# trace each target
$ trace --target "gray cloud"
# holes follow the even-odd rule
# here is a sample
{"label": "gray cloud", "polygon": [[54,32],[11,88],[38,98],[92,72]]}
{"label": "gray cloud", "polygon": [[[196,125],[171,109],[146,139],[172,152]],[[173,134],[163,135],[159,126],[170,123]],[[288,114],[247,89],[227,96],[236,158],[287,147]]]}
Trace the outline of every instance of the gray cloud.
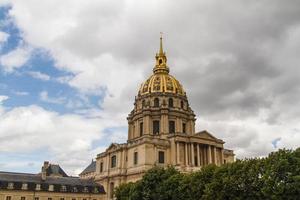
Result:
{"label": "gray cloud", "polygon": [[[238,157],[249,156],[261,156],[275,149],[270,142],[277,138],[281,138],[278,147],[296,147],[295,140],[300,139],[299,133],[292,130],[300,128],[298,123],[300,112],[300,70],[299,66],[300,60],[298,53],[300,49],[300,1],[292,0],[288,2],[279,0],[244,1],[239,0],[223,1],[212,0],[192,1],[159,1],[143,2],[130,0],[116,3],[109,1],[53,1],[41,2],[30,0],[25,2],[13,1],[10,15],[19,28],[24,32],[24,40],[31,45],[47,49],[56,61],[56,67],[73,72],[74,76],[65,82],[83,92],[94,92],[102,88],[107,88],[107,96],[101,104],[105,116],[126,125],[125,116],[133,107],[133,103],[139,84],[151,74],[154,63],[154,55],[158,48],[159,32],[164,32],[164,45],[171,73],[181,82],[187,91],[191,106],[199,118],[198,129],[207,129],[227,142],[227,146],[234,149]],[[23,14],[24,8],[28,12],[26,16]],[[46,14],[49,9],[54,12]]]}

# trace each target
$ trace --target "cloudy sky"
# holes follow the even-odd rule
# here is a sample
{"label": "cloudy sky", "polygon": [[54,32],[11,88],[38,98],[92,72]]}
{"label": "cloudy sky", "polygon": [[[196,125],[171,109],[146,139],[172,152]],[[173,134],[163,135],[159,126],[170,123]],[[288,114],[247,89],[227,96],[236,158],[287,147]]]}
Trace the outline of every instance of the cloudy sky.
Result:
{"label": "cloudy sky", "polygon": [[300,1],[264,0],[243,1],[239,0],[194,0],[190,1],[154,0],[149,1],[127,0],[122,1],[100,0],[0,0],[0,171],[38,172],[44,159],[58,163],[70,174],[78,174],[100,152],[112,142],[125,142],[127,137],[127,124],[126,117],[133,107],[134,98],[140,85],[152,72],[155,53],[158,49],[159,33],[164,32],[164,45],[171,73],[181,82],[187,92],[190,103],[197,116],[197,131],[205,129],[227,142],[224,147],[234,150],[238,158],[263,156],[279,148],[299,148],[300,135]]}

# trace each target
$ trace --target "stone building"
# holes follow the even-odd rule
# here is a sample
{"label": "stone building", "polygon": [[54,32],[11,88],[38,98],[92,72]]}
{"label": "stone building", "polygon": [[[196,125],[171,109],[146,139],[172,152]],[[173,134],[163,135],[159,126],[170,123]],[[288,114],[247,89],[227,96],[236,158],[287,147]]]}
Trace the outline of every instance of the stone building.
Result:
{"label": "stone building", "polygon": [[139,180],[147,170],[155,166],[173,166],[183,172],[189,172],[199,170],[204,166],[212,163],[218,165],[228,162],[234,162],[234,156],[233,151],[224,149],[224,141],[214,136],[207,131],[195,132],[195,125],[196,119],[194,113],[189,104],[187,96],[180,82],[169,73],[169,68],[167,65],[167,58],[162,45],[162,38],[160,38],[160,48],[155,57],[156,61],[152,74],[141,86],[135,99],[134,108],[128,115],[128,139],[126,143],[122,144],[112,144],[103,152],[97,155],[95,173],[95,181],[103,185],[107,194],[107,199],[113,199],[113,189],[121,183],[132,182]]}
{"label": "stone building", "polygon": [[0,200],[101,200],[106,199],[104,188],[99,184],[90,179],[81,179],[78,177],[71,177],[66,174],[59,165],[50,164],[49,162],[44,162],[41,173],[37,174],[20,173],[8,172],[0,172]]}

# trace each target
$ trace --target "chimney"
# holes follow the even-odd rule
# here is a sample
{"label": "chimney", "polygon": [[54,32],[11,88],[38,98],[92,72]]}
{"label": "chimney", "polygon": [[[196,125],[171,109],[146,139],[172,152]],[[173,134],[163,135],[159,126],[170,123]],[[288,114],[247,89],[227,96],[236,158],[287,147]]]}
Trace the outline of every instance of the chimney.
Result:
{"label": "chimney", "polygon": [[42,168],[41,177],[44,182],[46,179],[47,173],[47,169],[49,166],[49,161],[44,161],[44,164]]}

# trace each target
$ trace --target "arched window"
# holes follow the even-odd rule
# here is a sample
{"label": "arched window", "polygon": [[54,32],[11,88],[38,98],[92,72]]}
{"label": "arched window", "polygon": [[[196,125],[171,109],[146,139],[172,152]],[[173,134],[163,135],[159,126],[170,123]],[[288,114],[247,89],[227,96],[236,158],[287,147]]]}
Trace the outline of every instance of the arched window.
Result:
{"label": "arched window", "polygon": [[175,133],[175,121],[169,121],[169,133],[172,133],[170,134]]}
{"label": "arched window", "polygon": [[184,107],[184,103],[185,102],[181,101],[181,106],[182,110]]}
{"label": "arched window", "polygon": [[159,100],[160,99],[156,98],[154,100],[154,107],[159,107]]}
{"label": "arched window", "polygon": [[153,135],[155,135],[159,134],[160,130],[160,122],[158,120],[154,120],[156,121],[153,121]]}
{"label": "arched window", "polygon": [[146,107],[145,106],[145,100],[143,100],[142,103],[142,108]]}
{"label": "arched window", "polygon": [[171,98],[169,98],[169,102],[168,103],[169,107],[173,107],[173,99]]}

